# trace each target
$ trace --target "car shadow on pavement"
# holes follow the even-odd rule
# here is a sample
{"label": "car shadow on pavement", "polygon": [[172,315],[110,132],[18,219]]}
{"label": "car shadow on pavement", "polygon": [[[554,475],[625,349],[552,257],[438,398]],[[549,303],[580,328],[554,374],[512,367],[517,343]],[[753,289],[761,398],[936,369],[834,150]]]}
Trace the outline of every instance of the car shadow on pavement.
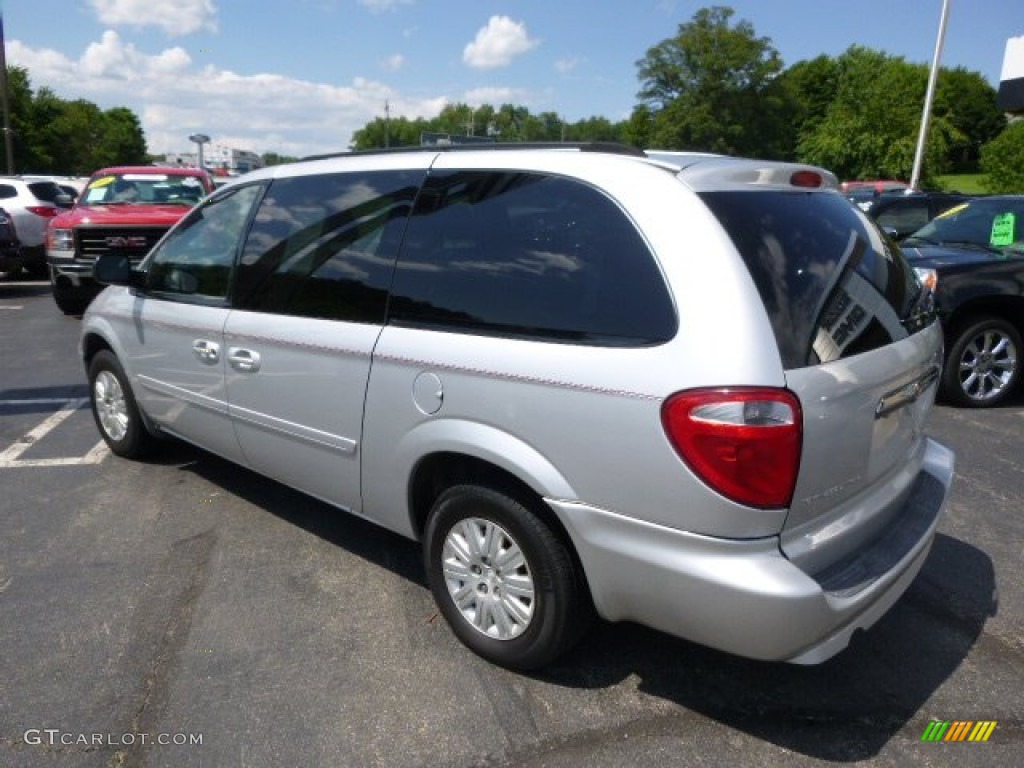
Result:
{"label": "car shadow on pavement", "polygon": [[[872,758],[905,726],[922,733],[932,715],[922,709],[936,691],[959,668],[982,633],[986,620],[996,612],[996,583],[992,560],[982,551],[950,536],[939,535],[923,568],[911,587],[883,619],[868,632],[858,634],[849,648],[824,664],[810,667],[748,660],[722,653],[636,625],[596,622],[580,645],[543,671],[527,676],[544,684],[583,690],[609,689],[631,678],[639,679],[639,692],[668,701],[752,736],[811,758],[847,762]],[[418,544],[213,456],[173,442],[151,461],[181,466],[259,508],[426,589],[426,582]],[[520,675],[496,669],[513,686],[521,685]],[[665,725],[679,738],[678,720]]]}
{"label": "car shadow on pavement", "polygon": [[603,687],[635,674],[640,680],[639,691],[670,701],[760,739],[807,756],[830,761],[857,761],[874,757],[902,728],[910,726],[917,740],[934,714],[922,710],[939,687],[958,669],[980,637],[986,620],[997,612],[995,572],[987,554],[957,539],[939,534],[921,573],[892,610],[867,632],[857,634],[848,649],[821,665],[807,666],[752,661],[721,653],[633,625],[599,625],[577,650],[544,675],[548,681],[568,686]]}

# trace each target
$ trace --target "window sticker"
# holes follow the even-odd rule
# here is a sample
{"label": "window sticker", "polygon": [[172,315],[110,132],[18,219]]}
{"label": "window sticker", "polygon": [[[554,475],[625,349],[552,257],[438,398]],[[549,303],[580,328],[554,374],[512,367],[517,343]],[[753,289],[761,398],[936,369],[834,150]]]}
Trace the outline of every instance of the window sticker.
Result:
{"label": "window sticker", "polygon": [[189,188],[198,187],[202,186],[199,179],[195,177],[183,177],[181,181],[181,185]]}
{"label": "window sticker", "polygon": [[938,216],[934,217],[940,219],[951,217],[968,208],[970,204],[965,203],[953,207],[941,213]]}
{"label": "window sticker", "polygon": [[98,178],[89,184],[89,189],[95,189],[108,186],[116,180],[116,176],[106,176]]}
{"label": "window sticker", "polygon": [[129,173],[123,175],[123,179],[127,181],[146,181],[153,182],[166,181],[168,177],[166,175],[158,174],[133,174]]}
{"label": "window sticker", "polygon": [[999,214],[994,217],[991,231],[990,244],[997,247],[1004,247],[1012,245],[1015,240],[1015,214],[1008,211],[1008,213]]}

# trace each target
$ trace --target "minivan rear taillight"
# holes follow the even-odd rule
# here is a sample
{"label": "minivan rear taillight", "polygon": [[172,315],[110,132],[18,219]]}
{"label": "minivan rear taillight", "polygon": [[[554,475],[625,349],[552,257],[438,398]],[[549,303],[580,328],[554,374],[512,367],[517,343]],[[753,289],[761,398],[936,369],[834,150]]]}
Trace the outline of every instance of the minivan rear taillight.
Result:
{"label": "minivan rear taillight", "polygon": [[52,218],[58,215],[59,211],[56,207],[50,206],[26,206],[25,210],[37,215],[47,218]]}
{"label": "minivan rear taillight", "polygon": [[662,421],[666,433],[675,450],[700,479],[717,492],[739,503],[760,508],[787,507],[791,501],[799,468],[802,444],[802,415],[798,398],[789,390],[770,388],[691,389],[668,397],[662,408]]}

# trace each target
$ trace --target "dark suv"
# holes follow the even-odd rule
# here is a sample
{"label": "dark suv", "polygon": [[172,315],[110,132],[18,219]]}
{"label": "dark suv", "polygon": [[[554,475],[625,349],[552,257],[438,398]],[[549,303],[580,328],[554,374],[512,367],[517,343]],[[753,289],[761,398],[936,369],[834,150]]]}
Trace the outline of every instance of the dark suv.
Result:
{"label": "dark suv", "polygon": [[964,194],[941,192],[898,192],[883,194],[874,198],[867,206],[862,208],[885,231],[899,241],[918,230],[941,213],[971,198]]}

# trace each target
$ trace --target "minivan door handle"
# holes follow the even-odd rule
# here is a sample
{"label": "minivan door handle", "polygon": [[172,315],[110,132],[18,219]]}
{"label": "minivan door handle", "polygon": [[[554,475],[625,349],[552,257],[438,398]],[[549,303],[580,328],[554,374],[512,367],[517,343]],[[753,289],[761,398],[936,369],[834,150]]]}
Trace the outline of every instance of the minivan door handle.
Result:
{"label": "minivan door handle", "polygon": [[218,362],[219,358],[219,344],[209,341],[201,339],[197,339],[193,341],[192,348],[193,354],[201,361],[208,364],[213,364]]}
{"label": "minivan door handle", "polygon": [[231,366],[237,370],[244,372],[255,372],[259,370],[260,366],[260,356],[258,352],[244,348],[234,347],[230,347],[228,353],[228,361]]}

